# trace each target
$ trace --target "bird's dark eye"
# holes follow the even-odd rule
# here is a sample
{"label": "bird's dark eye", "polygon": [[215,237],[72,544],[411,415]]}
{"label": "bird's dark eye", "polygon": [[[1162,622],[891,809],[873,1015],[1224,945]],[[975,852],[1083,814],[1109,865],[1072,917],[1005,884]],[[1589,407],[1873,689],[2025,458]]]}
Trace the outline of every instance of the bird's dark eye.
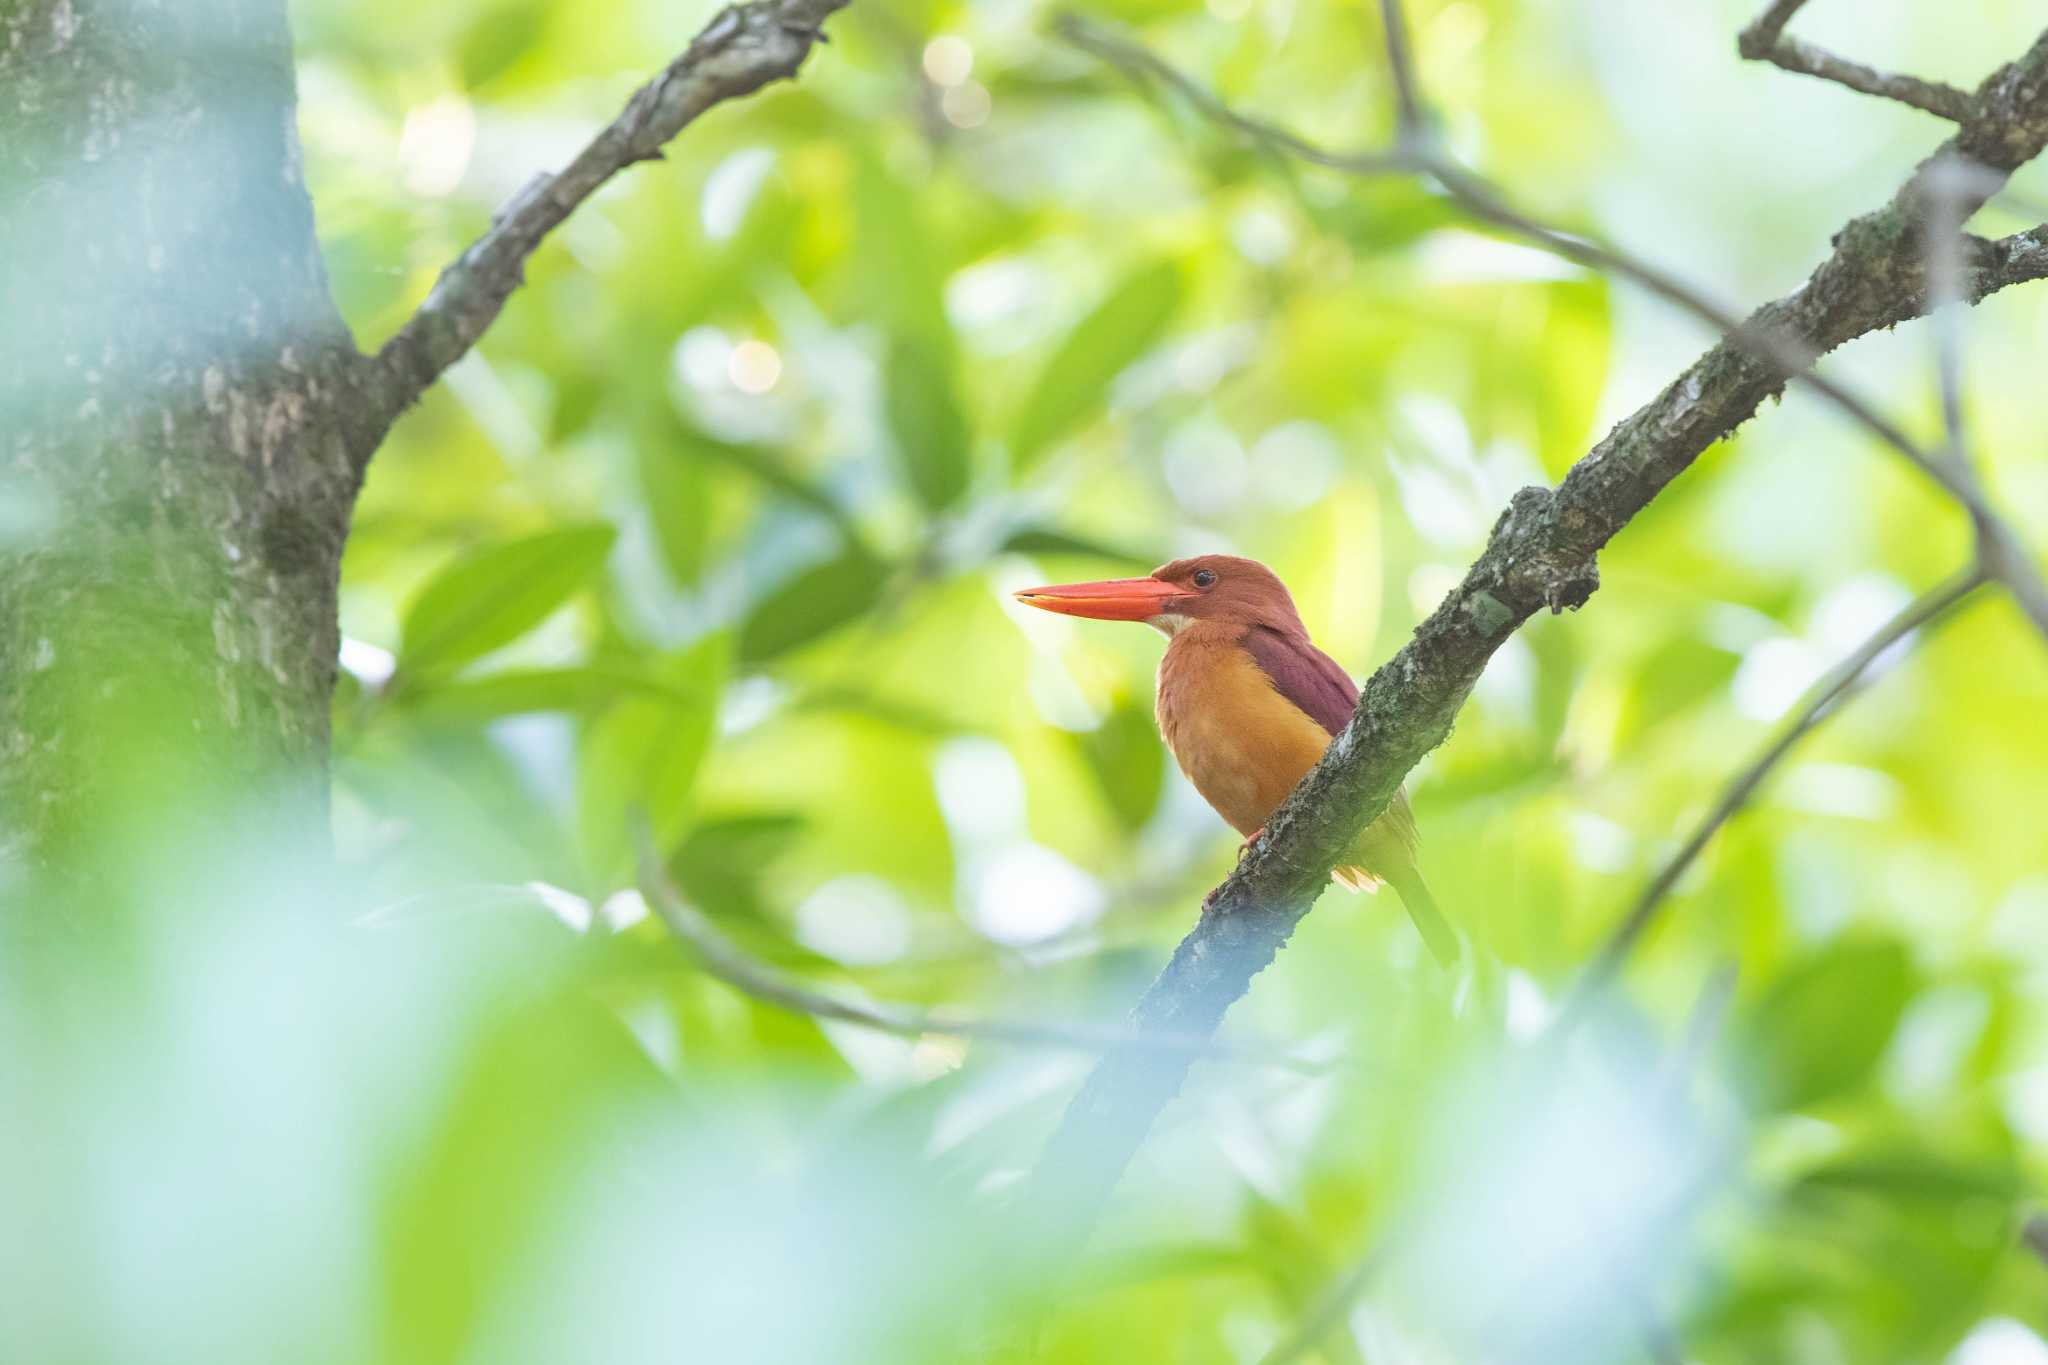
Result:
{"label": "bird's dark eye", "polygon": [[1211,570],[1205,568],[1195,571],[1192,577],[1193,584],[1200,589],[1207,589],[1213,586],[1217,580],[1217,575]]}

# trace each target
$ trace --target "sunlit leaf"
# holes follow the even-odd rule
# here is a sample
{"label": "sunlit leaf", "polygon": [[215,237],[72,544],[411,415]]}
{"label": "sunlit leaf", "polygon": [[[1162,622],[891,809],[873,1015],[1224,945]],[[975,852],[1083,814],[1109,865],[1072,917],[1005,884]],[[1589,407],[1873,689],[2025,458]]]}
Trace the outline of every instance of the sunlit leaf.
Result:
{"label": "sunlit leaf", "polygon": [[602,566],[616,537],[611,526],[585,526],[553,530],[485,547],[442,568],[415,597],[405,617],[399,660],[400,674],[413,675],[456,668],[513,641],[546,619]]}
{"label": "sunlit leaf", "polygon": [[1012,440],[1012,461],[1018,470],[1028,469],[1052,444],[1100,410],[1112,380],[1158,340],[1179,305],[1182,289],[1180,271],[1171,261],[1155,261],[1132,272],[1066,336],[1047,363],[1022,410]]}

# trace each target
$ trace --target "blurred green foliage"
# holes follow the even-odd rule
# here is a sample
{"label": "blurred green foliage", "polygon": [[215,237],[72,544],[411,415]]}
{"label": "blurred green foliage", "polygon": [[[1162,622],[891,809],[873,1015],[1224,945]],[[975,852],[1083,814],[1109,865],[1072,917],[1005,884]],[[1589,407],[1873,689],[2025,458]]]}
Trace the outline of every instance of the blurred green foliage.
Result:
{"label": "blurred green foliage", "polygon": [[[1227,548],[1273,564],[1326,649],[1360,676],[1391,653],[1467,562],[1517,485],[1555,477],[1703,344],[1684,318],[1466,224],[1417,184],[1354,181],[1257,155],[1055,42],[1033,7],[855,0],[797,82],[713,111],[551,238],[488,340],[405,420],[372,468],[345,563],[333,785],[340,886],[243,886],[232,863],[139,865],[135,894],[165,909],[119,977],[38,1030],[22,997],[0,1007],[0,1061],[39,1085],[41,1122],[0,1127],[0,1200],[27,1234],[0,1254],[0,1354],[9,1359],[964,1361],[1019,1342],[1059,1362],[1257,1360],[1368,1247],[1390,1247],[1382,1274],[1321,1348],[1327,1360],[1645,1359],[1658,1332],[1710,1362],[2048,1360],[2048,1273],[2016,1236],[2048,1167],[2047,657],[2007,606],[1985,600],[1923,641],[1794,757],[1689,875],[1627,973],[1629,1003],[1555,1071],[1527,1043],[1619,912],[1800,688],[1966,552],[1968,525],[1883,451],[1796,393],[1686,475],[1608,551],[1587,610],[1533,623],[1499,655],[1447,745],[1410,781],[1431,881],[1477,948],[1475,978],[1442,980],[1387,902],[1329,895],[1230,1018],[1228,1035],[1308,1044],[1325,1070],[1202,1065],[1054,1292],[1005,1257],[1021,1212],[1004,1203],[1087,1061],[1068,1052],[886,1036],[790,1013],[711,979],[631,892],[636,812],[686,895],[749,953],[821,990],[992,1015],[1113,1023],[1230,865],[1237,842],[1173,774],[1150,726],[1151,633],[1022,613],[1009,590]],[[1927,118],[1734,61],[1746,8],[1416,0],[1415,48],[1452,143],[1546,215],[1601,229],[1736,300],[1791,288],[1844,219],[1884,198],[1941,133]],[[710,16],[709,4],[299,0],[301,128],[336,294],[365,346],[381,341],[518,184],[568,155]],[[1094,7],[1247,107],[1341,145],[1388,135],[1391,91],[1364,11],[1283,0],[1112,0]],[[2040,293],[2014,289],[1969,317],[1969,410],[1991,477],[2035,544],[2048,542]],[[1862,59],[1968,84],[2032,40],[2033,6],[1979,4],[1966,27],[1905,3],[1803,13],[1799,28]],[[1830,361],[1923,432],[1937,420],[1924,333],[1911,327]],[[1726,967],[1735,1002],[1688,1052],[1698,1001]]]}

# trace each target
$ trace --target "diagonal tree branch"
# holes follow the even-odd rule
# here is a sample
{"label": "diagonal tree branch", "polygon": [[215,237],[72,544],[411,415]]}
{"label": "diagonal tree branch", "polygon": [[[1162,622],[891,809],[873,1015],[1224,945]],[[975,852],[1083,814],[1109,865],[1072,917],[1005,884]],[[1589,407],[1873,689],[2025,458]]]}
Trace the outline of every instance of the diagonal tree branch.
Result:
{"label": "diagonal tree branch", "polygon": [[[661,158],[663,146],[708,108],[752,93],[777,80],[793,77],[816,43],[825,41],[822,22],[851,0],[750,0],[721,10],[673,63],[631,97],[623,110],[560,172],[540,175],[497,213],[489,229],[443,272],[423,305],[368,363],[370,396],[386,426],[476,344],[524,279],[525,264],[544,238],[613,176],[637,162]],[[358,461],[370,458],[367,445]]]}
{"label": "diagonal tree branch", "polygon": [[[1353,718],[1278,811],[1234,873],[1205,899],[1200,919],[1133,1010],[1134,1027],[1190,1035],[1207,1034],[1272,959],[1323,889],[1341,850],[1385,807],[1410,768],[1443,738],[1493,651],[1534,612],[1581,606],[1597,585],[1596,553],[1699,455],[1754,414],[1797,369],[1781,354],[1759,355],[1755,337],[1778,337],[1810,360],[1856,337],[1923,314],[1929,301],[1921,241],[1932,209],[1926,178],[1941,157],[1963,157],[1987,169],[1994,185],[2048,145],[2048,32],[2023,57],[1990,77],[1977,92],[1974,114],[1884,207],[1849,222],[1835,238],[1834,250],[1798,290],[1759,309],[1579,460],[1555,489],[1524,488],[1498,520],[1478,561],[1400,651],[1368,679]],[[1082,1234],[1160,1110],[1179,1091],[1188,1063],[1121,1050],[1106,1055],[1071,1102],[1026,1188],[1031,1208],[1046,1219],[1048,1247]],[[1974,301],[2031,273],[2010,263],[2037,250],[2039,243],[2010,240],[1970,266],[1964,293]]]}
{"label": "diagonal tree branch", "polygon": [[1782,30],[1805,0],[1779,0],[1738,36],[1738,51],[1743,58],[1768,62],[1788,71],[1833,81],[1861,93],[1891,99],[1960,124],[1968,121],[1975,111],[1973,95],[1939,82],[1931,82],[1908,75],[1887,73],[1840,57],[1798,39],[1784,36]]}

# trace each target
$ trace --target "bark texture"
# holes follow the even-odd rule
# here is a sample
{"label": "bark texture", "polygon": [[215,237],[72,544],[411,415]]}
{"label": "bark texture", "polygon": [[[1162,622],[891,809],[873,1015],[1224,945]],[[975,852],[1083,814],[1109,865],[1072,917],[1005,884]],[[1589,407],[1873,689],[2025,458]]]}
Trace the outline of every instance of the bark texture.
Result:
{"label": "bark texture", "polygon": [[337,651],[336,584],[357,474],[340,396],[359,360],[329,296],[299,161],[291,45],[284,0],[16,0],[0,18],[0,205],[0,363],[0,837],[11,859],[33,865],[74,838],[112,826],[121,803],[203,775],[237,788],[284,779],[319,799]]}

